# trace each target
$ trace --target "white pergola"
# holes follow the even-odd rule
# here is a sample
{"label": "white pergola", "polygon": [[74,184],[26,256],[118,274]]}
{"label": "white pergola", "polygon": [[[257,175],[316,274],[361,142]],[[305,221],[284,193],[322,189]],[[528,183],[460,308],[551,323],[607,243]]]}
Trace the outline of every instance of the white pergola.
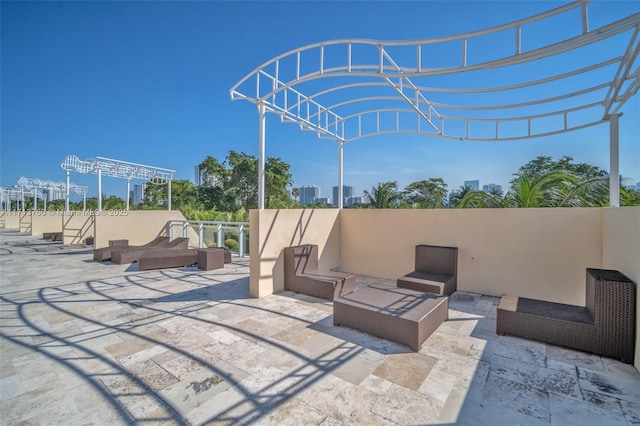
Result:
{"label": "white pergola", "polygon": [[[559,134],[609,122],[610,129],[610,206],[619,206],[619,121],[623,105],[640,89],[640,71],[637,62],[639,50],[640,12],[591,29],[588,11],[589,1],[580,0],[531,17],[495,27],[459,35],[412,41],[387,41],[364,39],[341,39],[312,44],[289,51],[266,62],[248,74],[230,89],[231,100],[248,100],[258,106],[259,126],[259,163],[258,208],[264,209],[265,149],[266,138],[265,113],[275,113],[284,122],[296,123],[303,130],[315,132],[320,138],[334,140],[338,145],[338,207],[343,208],[343,151],[345,143],[377,135],[396,133],[419,134],[459,140],[492,142],[521,140]],[[535,29],[552,28],[559,16],[573,24],[562,28],[562,38],[543,42],[531,35]],[[484,82],[469,88],[469,81]],[[447,78],[447,84],[437,84],[443,78]]]}
{"label": "white pergola", "polygon": [[127,179],[126,206],[126,210],[129,210],[129,203],[130,183],[132,179],[144,180],[152,184],[167,184],[168,196],[168,210],[171,210],[171,183],[175,174],[174,170],[145,165],[101,157],[97,157],[86,160],[80,160],[76,155],[67,155],[60,166],[66,171],[67,188],[65,210],[69,211],[69,187],[70,171],[73,170],[83,174],[97,174],[98,178],[98,211],[102,211],[102,178],[103,172],[106,176]]}
{"label": "white pergola", "polygon": [[[83,195],[83,210],[86,210],[86,195],[89,187],[81,186],[68,182],[66,184],[62,182],[55,182],[47,180],[43,180],[36,178],[34,179],[23,177],[18,178],[17,186],[22,190],[22,195],[23,211],[24,209],[24,190],[33,190],[34,202],[34,209],[37,209],[37,195],[38,189],[62,191],[62,190],[66,190],[67,196],[66,208],[68,211],[68,200],[69,190],[74,191],[75,193]],[[46,197],[44,197],[44,210],[46,210]]]}

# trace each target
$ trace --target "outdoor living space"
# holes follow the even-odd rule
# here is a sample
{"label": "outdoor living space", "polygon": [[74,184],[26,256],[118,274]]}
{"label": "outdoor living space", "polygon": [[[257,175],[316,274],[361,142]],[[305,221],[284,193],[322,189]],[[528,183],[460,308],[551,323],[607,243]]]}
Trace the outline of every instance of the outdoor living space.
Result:
{"label": "outdoor living space", "polygon": [[[638,208],[613,209],[537,209],[449,212],[426,211],[264,210],[251,212],[251,258],[235,256],[224,268],[207,271],[187,267],[139,272],[136,265],[119,265],[92,261],[92,247],[51,242],[4,228],[0,236],[2,285],[0,409],[3,423],[124,424],[143,422],[170,424],[547,424],[638,424],[640,420],[640,378],[637,345],[635,366],[607,358],[520,338],[496,335],[496,311],[502,292],[578,304],[584,297],[584,266],[618,268],[636,280]],[[282,290],[282,248],[295,243],[319,244],[319,266],[357,274],[357,289],[373,284],[395,286],[395,279],[411,269],[415,242],[459,247],[458,290],[449,297],[449,316],[416,352],[404,345],[333,324],[331,301]],[[392,232],[380,232],[389,214],[404,215]],[[523,239],[530,241],[516,250],[511,245]]]}

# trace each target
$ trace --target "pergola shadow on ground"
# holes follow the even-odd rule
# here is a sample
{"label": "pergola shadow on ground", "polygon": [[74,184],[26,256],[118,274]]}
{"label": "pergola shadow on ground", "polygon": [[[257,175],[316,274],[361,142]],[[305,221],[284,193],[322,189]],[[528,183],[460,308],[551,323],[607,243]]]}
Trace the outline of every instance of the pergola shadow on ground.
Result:
{"label": "pergola shadow on ground", "polygon": [[[416,353],[402,345],[344,327],[333,326],[331,302],[287,291],[259,299],[250,297],[247,260],[237,259],[220,270],[200,271],[194,268],[125,272],[126,266],[85,261],[92,256],[84,248],[51,244],[52,250],[32,250],[25,235],[2,233],[0,245],[14,248],[13,252],[0,254],[3,277],[1,300],[2,372],[1,386],[3,419],[9,422],[59,423],[63,424],[165,422],[171,424],[283,424],[295,420],[296,424],[354,423],[359,424],[494,424],[498,422],[554,424],[597,419],[612,425],[636,421],[640,412],[640,374],[632,367],[605,358],[495,334],[496,298],[458,291],[450,299],[450,316]],[[394,283],[381,278],[358,276],[358,286]]]}

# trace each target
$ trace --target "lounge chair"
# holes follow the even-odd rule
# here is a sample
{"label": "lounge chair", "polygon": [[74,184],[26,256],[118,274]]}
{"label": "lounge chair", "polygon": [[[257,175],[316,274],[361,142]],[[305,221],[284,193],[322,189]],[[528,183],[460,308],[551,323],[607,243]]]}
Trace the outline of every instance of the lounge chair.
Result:
{"label": "lounge chair", "polygon": [[173,240],[160,243],[155,246],[143,246],[119,248],[112,250],[111,257],[111,261],[116,264],[132,263],[138,261],[140,257],[144,252],[154,250],[177,250],[188,249],[188,238],[180,237]]}
{"label": "lounge chair", "polygon": [[[147,247],[157,247],[161,246],[170,242],[170,237],[158,237],[151,241],[143,245],[137,246],[128,246],[128,240],[126,246],[119,245],[121,243],[111,244],[107,247],[98,248],[93,250],[93,256],[94,260],[99,261],[104,261],[111,260],[113,251],[125,248],[131,248],[138,247],[136,248]],[[124,240],[116,240],[119,241],[126,241]]]}
{"label": "lounge chair", "polygon": [[289,290],[322,298],[332,301],[341,296],[352,292],[356,286],[355,276],[335,271],[318,269],[318,245],[307,244],[298,246],[288,247],[284,249],[284,268],[285,272],[284,281],[285,290]]}
{"label": "lounge chair", "polygon": [[173,268],[190,266],[195,265],[198,261],[197,249],[163,249],[159,250],[148,250],[143,252],[138,260],[138,266],[140,271],[152,269]]}
{"label": "lounge chair", "polygon": [[415,270],[397,279],[397,287],[447,296],[451,295],[457,288],[457,259],[458,249],[454,247],[448,247],[425,245],[417,245],[415,249]]}
{"label": "lounge chair", "polygon": [[496,332],[500,335],[508,334],[618,359],[629,364],[633,364],[635,347],[636,284],[618,271],[588,268],[586,274],[586,306],[577,306],[507,295],[502,297],[497,310],[497,323]]}

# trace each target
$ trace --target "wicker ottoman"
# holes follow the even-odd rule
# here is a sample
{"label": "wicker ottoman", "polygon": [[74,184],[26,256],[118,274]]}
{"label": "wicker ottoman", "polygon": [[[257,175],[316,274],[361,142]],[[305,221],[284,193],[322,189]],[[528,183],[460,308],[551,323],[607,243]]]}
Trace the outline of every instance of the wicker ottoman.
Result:
{"label": "wicker ottoman", "polygon": [[198,269],[204,270],[208,270],[224,268],[225,260],[225,248],[202,248],[197,250],[197,261]]}
{"label": "wicker ottoman", "polygon": [[424,342],[448,317],[448,298],[407,289],[378,285],[372,285],[338,298],[333,303],[333,321],[334,325],[351,327],[361,331],[407,345],[414,351],[418,351]]}

